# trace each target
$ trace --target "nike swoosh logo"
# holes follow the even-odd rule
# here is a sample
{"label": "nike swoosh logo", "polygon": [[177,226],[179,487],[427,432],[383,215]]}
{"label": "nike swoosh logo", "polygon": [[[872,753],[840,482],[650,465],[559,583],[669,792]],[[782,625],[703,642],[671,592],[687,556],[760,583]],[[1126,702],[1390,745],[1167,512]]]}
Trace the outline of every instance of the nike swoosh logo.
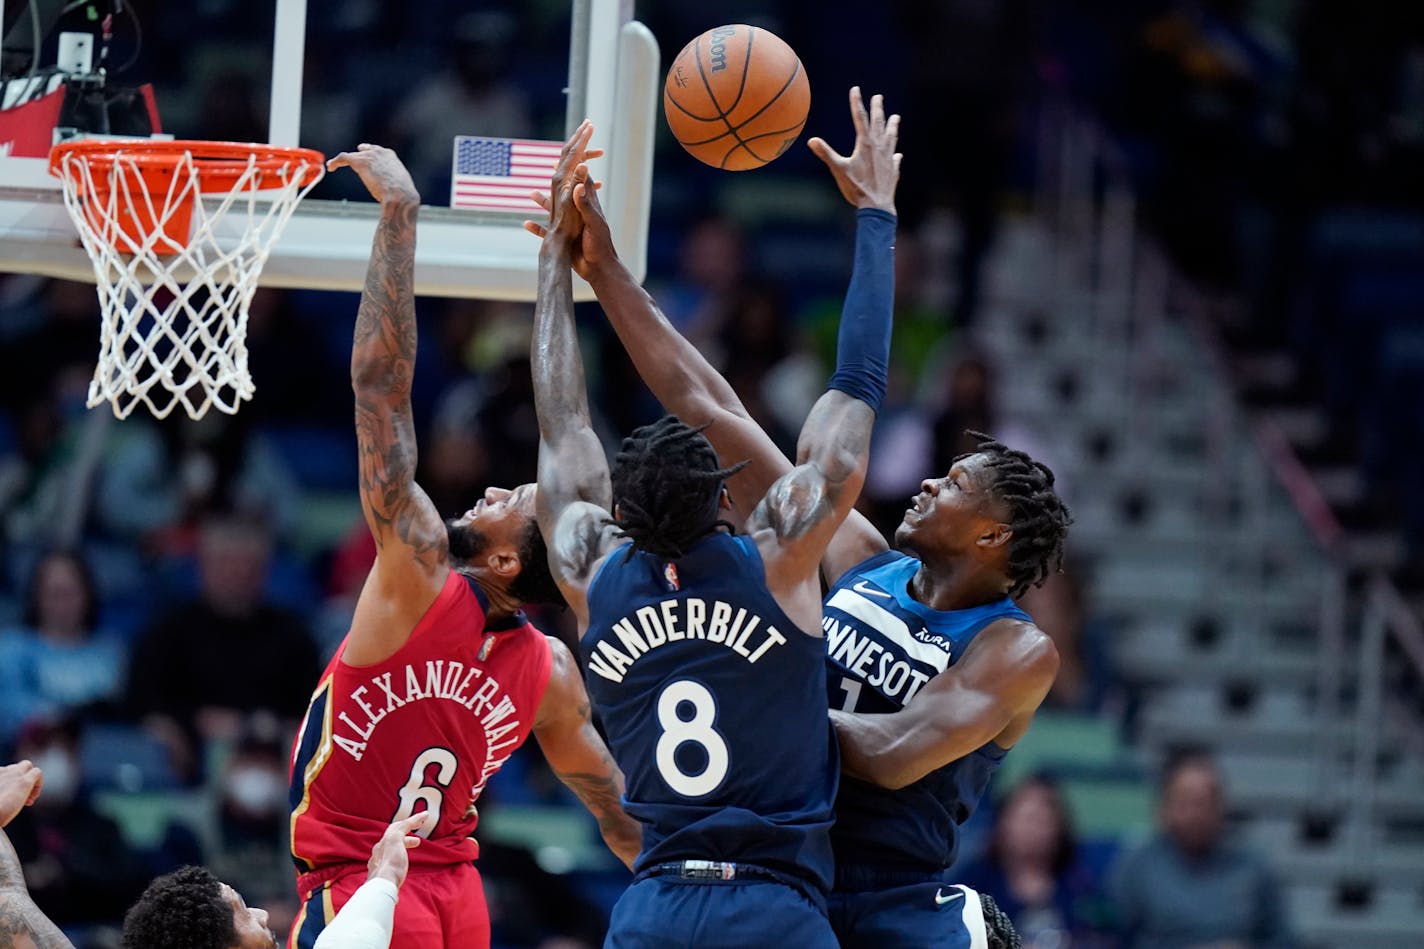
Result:
{"label": "nike swoosh logo", "polygon": [[942,905],[963,897],[964,894],[962,890],[955,890],[952,894],[947,896],[943,895],[942,888],[937,890],[935,897],[935,904]]}
{"label": "nike swoosh logo", "polygon": [[851,588],[856,592],[866,595],[882,598],[892,598],[892,594],[873,589],[867,586],[866,581],[859,581]]}

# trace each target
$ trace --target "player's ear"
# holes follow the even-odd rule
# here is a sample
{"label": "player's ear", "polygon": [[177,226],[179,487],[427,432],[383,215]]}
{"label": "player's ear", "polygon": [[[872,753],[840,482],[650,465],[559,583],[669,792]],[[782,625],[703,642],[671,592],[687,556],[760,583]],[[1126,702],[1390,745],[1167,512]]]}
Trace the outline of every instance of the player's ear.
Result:
{"label": "player's ear", "polygon": [[502,544],[491,547],[486,556],[487,566],[494,575],[508,581],[512,581],[521,571],[523,566],[517,549],[512,545]]}
{"label": "player's ear", "polygon": [[622,519],[621,514],[621,507],[615,502],[612,512],[613,520],[620,523]]}
{"label": "player's ear", "polygon": [[976,542],[982,548],[997,548],[1006,545],[1012,537],[1013,532],[1010,526],[1004,523],[995,523],[990,525],[981,533]]}
{"label": "player's ear", "polygon": [[729,491],[724,485],[720,490],[718,505],[720,510],[730,511],[733,507],[733,503]]}

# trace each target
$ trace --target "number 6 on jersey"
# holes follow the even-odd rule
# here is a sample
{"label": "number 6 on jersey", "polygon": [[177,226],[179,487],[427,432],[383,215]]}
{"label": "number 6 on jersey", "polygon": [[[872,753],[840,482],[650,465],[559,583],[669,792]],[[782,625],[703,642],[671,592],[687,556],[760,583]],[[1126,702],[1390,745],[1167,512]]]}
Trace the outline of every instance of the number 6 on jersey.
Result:
{"label": "number 6 on jersey", "polygon": [[[457,759],[452,750],[437,746],[427,749],[419,754],[413,763],[407,783],[399,790],[400,805],[391,822],[403,820],[412,816],[418,802],[423,802],[426,810],[434,815],[434,820],[429,820],[413,833],[425,838],[429,838],[440,818],[443,802],[444,789],[448,788],[457,771]],[[430,765],[438,765],[434,786],[426,784],[425,772]]]}
{"label": "number 6 on jersey", "polygon": [[[670,788],[682,796],[695,798],[709,794],[721,784],[729,769],[728,749],[722,736],[712,728],[717,716],[716,702],[710,691],[699,683],[687,679],[669,683],[658,698],[657,715],[662,731],[656,746],[656,761],[659,772]],[[708,761],[699,773],[689,774],[680,768],[676,760],[677,749],[688,742],[700,745]],[[677,710],[683,702],[692,705],[693,713],[690,719],[681,718]]]}

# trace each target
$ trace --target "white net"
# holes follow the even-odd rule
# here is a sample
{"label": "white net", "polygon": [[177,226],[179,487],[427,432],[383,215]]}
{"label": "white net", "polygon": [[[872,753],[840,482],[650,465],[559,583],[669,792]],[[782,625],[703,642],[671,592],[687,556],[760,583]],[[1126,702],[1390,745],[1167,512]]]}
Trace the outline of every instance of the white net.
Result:
{"label": "white net", "polygon": [[141,402],[159,419],[180,405],[195,420],[213,407],[230,414],[255,393],[247,362],[246,334],[248,310],[263,266],[298,203],[321,178],[325,170],[315,152],[294,152],[275,164],[269,155],[249,154],[246,163],[227,161],[216,192],[211,175],[202,195],[203,156],[186,150],[171,156],[157,175],[149,152],[115,143],[97,159],[71,151],[56,163],[68,211],[93,262],[101,309],[101,350],[86,402],[91,409],[108,400],[118,418],[126,418]]}

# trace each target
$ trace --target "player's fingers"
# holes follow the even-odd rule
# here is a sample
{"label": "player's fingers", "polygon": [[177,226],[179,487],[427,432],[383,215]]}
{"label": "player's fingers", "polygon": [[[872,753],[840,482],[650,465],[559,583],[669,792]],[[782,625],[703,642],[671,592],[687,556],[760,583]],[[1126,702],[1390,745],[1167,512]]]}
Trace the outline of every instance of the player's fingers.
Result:
{"label": "player's fingers", "polygon": [[885,127],[885,117],[883,99],[882,94],[876,94],[872,96],[870,106],[870,126],[871,130],[878,133],[882,131]]}
{"label": "player's fingers", "polygon": [[584,160],[586,161],[602,157],[606,154],[605,149],[600,148],[586,150],[584,154]]}
{"label": "player's fingers", "polygon": [[808,140],[807,145],[814,154],[829,166],[833,167],[836,162],[843,160],[843,156],[840,155],[822,139],[818,137],[814,137]]}
{"label": "player's fingers", "polygon": [[885,140],[888,148],[893,150],[898,142],[898,135],[900,122],[901,118],[899,114],[892,114],[886,122],[885,133]]}
{"label": "player's fingers", "polygon": [[33,805],[39,797],[41,793],[43,784],[43,774],[40,768],[35,767],[29,772],[27,776],[32,776],[33,782],[31,789],[26,801],[26,806]]}
{"label": "player's fingers", "polygon": [[429,817],[429,812],[424,811],[393,823],[392,830],[408,836],[413,831],[418,830],[424,827]]}
{"label": "player's fingers", "polygon": [[574,200],[581,213],[591,213],[595,216],[600,216],[602,212],[597,196],[597,189],[601,187],[601,183],[595,182],[593,188],[581,187],[575,189]]}
{"label": "player's fingers", "polygon": [[593,133],[593,125],[590,119],[585,119],[580,125],[571,140],[572,150],[574,154],[582,154],[586,149]]}
{"label": "player's fingers", "polygon": [[858,138],[866,133],[868,120],[860,87],[858,85],[852,87],[849,94],[851,115],[855,132]]}
{"label": "player's fingers", "polygon": [[327,171],[333,171],[341,167],[346,167],[351,165],[351,158],[350,153],[342,152],[329,159],[327,163]]}
{"label": "player's fingers", "polygon": [[900,153],[896,153],[893,157],[893,165],[894,171],[897,177],[899,176],[903,155]]}
{"label": "player's fingers", "polygon": [[413,849],[421,844],[423,838],[416,836],[406,836],[403,841],[406,849]]}
{"label": "player's fingers", "polygon": [[539,191],[538,190],[531,192],[531,198],[545,210],[549,210],[551,205],[551,197],[549,192]]}
{"label": "player's fingers", "polygon": [[526,219],[523,223],[523,229],[541,239],[545,237],[547,232],[545,228],[533,221]]}

